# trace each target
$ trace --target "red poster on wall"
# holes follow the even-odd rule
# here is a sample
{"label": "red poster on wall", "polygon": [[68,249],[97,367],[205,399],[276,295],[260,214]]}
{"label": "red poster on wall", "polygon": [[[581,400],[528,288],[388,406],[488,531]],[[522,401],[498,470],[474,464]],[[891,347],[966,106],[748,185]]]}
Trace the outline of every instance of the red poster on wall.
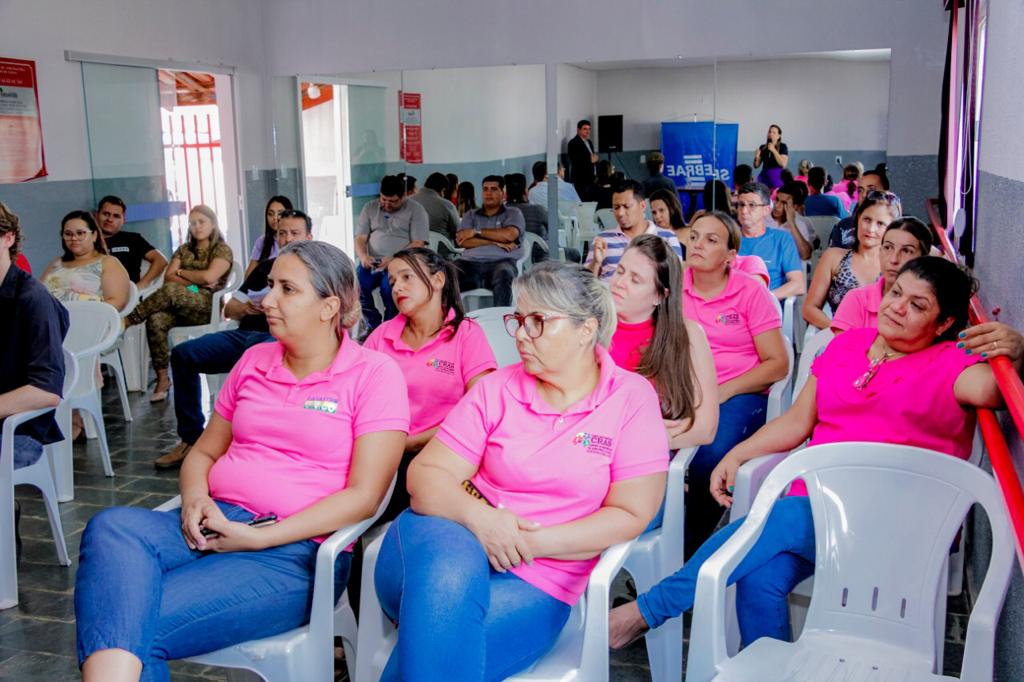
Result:
{"label": "red poster on wall", "polygon": [[399,118],[400,158],[411,164],[423,164],[421,101],[421,93],[399,92]]}
{"label": "red poster on wall", "polygon": [[20,182],[46,176],[46,172],[41,123],[39,112],[38,93],[35,61],[0,57],[0,183]]}

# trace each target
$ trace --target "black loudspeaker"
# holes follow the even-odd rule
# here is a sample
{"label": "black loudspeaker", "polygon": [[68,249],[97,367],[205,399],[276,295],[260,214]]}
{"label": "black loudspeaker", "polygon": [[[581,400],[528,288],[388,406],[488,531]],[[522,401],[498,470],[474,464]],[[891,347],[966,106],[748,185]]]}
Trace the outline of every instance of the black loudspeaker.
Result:
{"label": "black loudspeaker", "polygon": [[599,146],[599,152],[604,153],[617,152],[621,152],[623,148],[623,115],[606,115],[598,117],[598,126],[597,134]]}

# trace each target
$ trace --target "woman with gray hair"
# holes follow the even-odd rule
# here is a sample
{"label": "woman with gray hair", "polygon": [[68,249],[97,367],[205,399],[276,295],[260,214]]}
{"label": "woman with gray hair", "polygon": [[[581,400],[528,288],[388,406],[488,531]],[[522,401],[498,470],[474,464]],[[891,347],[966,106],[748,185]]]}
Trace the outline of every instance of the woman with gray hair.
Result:
{"label": "woman with gray hair", "polygon": [[608,290],[585,267],[547,261],[516,280],[517,311],[505,316],[506,329],[514,337],[523,362],[484,376],[450,412],[436,435],[412,462],[407,477],[412,506],[394,521],[384,540],[374,578],[384,612],[399,625],[398,644],[385,669],[382,680],[501,679],[527,668],[551,647],[587,585],[589,575],[603,549],[639,535],[655,515],[664,492],[668,445],[657,394],[647,379],[617,367],[606,350],[617,319]]}
{"label": "woman with gray hair", "polygon": [[[276,342],[258,344],[246,351],[229,375],[207,427],[186,458],[181,469],[181,509],[167,512],[125,507],[105,509],[93,517],[83,534],[75,594],[78,652],[84,680],[167,680],[167,660],[189,657],[293,629],[308,623],[318,545],[332,532],[372,516],[386,494],[403,451],[409,418],[404,377],[392,358],[359,346],[346,332],[359,318],[360,307],[353,263],[341,250],[322,242],[301,241],[286,246],[275,261],[268,279],[271,289],[261,303]],[[352,554],[344,552],[335,566],[335,594],[340,594],[348,575]]]}

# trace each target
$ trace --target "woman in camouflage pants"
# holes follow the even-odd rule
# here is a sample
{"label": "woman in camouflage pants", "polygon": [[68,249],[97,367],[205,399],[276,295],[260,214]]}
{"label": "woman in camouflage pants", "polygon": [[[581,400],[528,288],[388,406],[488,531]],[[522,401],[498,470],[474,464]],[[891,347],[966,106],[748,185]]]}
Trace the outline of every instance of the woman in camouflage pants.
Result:
{"label": "woman in camouflage pants", "polygon": [[168,333],[172,327],[205,324],[210,321],[212,293],[223,288],[232,267],[233,255],[220,232],[215,213],[208,206],[198,205],[189,212],[189,240],[176,251],[165,272],[163,287],[141,302],[125,320],[127,327],[145,322],[150,353],[157,376],[157,384],[149,401],[158,402],[166,399],[170,384],[168,373],[169,358]]}

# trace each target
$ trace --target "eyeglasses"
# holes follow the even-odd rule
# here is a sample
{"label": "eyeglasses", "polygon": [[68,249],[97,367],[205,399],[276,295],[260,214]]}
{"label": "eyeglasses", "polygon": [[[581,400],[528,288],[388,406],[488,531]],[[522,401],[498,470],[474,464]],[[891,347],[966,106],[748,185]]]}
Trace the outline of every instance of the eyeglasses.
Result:
{"label": "eyeglasses", "polygon": [[88,237],[91,231],[71,232],[66,232],[66,231],[62,233],[62,237],[66,240],[70,241],[75,240],[82,240]]}
{"label": "eyeglasses", "polygon": [[735,204],[737,211],[748,210],[752,210],[756,208],[768,205],[764,203],[748,203],[738,202]]}
{"label": "eyeglasses", "polygon": [[520,328],[525,327],[528,338],[535,339],[543,335],[545,322],[560,319],[572,319],[568,316],[560,315],[547,315],[540,313],[531,313],[526,315],[522,315],[515,313],[511,313],[503,316],[504,325],[507,333],[514,338]]}

